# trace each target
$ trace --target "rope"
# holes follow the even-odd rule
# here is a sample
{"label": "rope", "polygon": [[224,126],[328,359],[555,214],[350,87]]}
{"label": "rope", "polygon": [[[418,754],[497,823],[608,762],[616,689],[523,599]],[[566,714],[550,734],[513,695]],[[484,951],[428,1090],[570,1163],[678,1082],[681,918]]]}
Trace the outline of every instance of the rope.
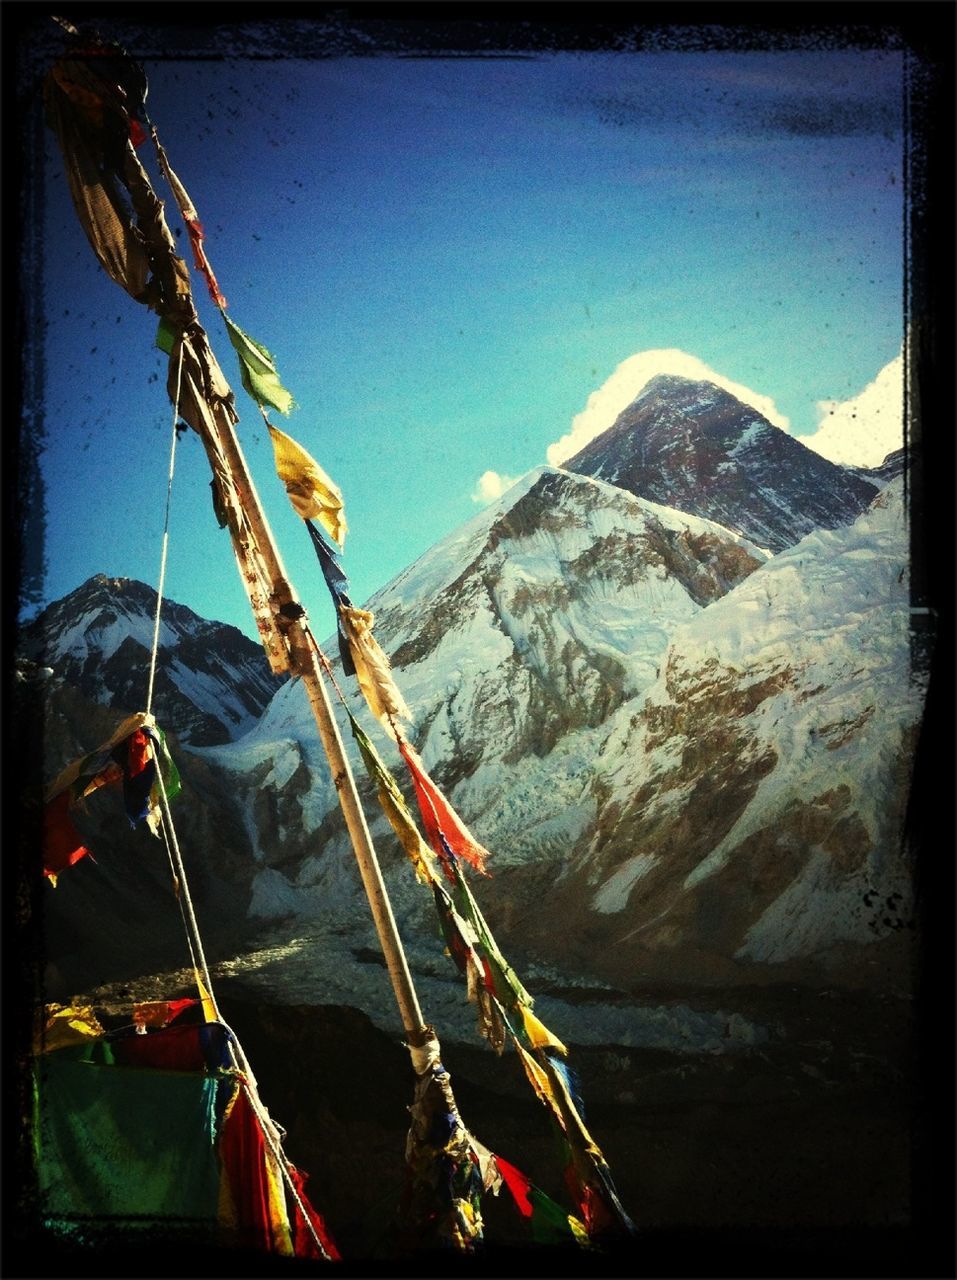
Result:
{"label": "rope", "polygon": [[168,555],[171,500],[177,438],[176,428],[179,417],[179,404],[183,355],[182,343],[177,364],[176,387],[173,404],[172,435],[161,557],[151,657],[150,662],[146,702],[146,715],[151,713],[156,666],[158,653],[160,620]]}
{"label": "rope", "polygon": [[278,1166],[290,1193],[299,1208],[304,1222],[324,1259],[332,1260],[307,1212],[294,1183],[273,1122],[259,1098],[257,1084],[248,1059],[235,1033],[223,1018],[217,1002],[189,890],[188,883],[158,759],[156,774],[162,816],[162,830],[174,876],[179,885],[178,900],[195,973],[202,975],[203,984],[218,1022],[222,1023],[228,1033],[227,1045],[234,1068],[244,1076],[243,1083],[264,1138]]}
{"label": "rope", "polygon": [[181,910],[184,906],[187,923],[187,934],[191,941],[191,955],[195,944],[194,967],[198,967],[217,1018],[222,1021],[213,991],[208,967],[197,923],[181,854],[173,823],[159,761],[157,759],[156,778],[164,827],[168,835],[174,870],[180,886],[180,898]]}

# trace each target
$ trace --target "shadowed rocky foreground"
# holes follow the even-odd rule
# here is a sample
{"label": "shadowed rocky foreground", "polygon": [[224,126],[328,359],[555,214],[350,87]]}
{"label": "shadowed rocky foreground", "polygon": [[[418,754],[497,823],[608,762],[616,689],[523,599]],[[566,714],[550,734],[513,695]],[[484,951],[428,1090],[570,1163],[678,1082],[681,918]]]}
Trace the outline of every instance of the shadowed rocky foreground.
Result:
{"label": "shadowed rocky foreground", "polygon": [[[945,1225],[926,1213],[927,1100],[919,1087],[919,1036],[910,1002],[891,997],[789,987],[735,990],[735,1009],[772,1030],[766,1043],[733,1052],[684,1054],[636,1048],[572,1046],[571,1062],[579,1077],[589,1127],[607,1157],[622,1201],[640,1230],[628,1248],[586,1252],[535,1248],[507,1193],[483,1201],[488,1246],[479,1257],[464,1260],[446,1253],[396,1257],[394,1211],[399,1201],[412,1074],[406,1048],[353,1008],[266,1004],[235,979],[219,983],[220,1007],[249,1055],[265,1104],[286,1131],[286,1154],[310,1175],[309,1191],[343,1254],[342,1273],[356,1275],[432,1275],[888,1276],[947,1275],[920,1261]],[[543,1190],[564,1204],[560,1153],[545,1111],[532,1095],[514,1054],[449,1042],[442,1047],[462,1117],[480,1141],[523,1169]],[[49,1241],[37,1241],[48,1269],[17,1272],[26,1275],[221,1275],[314,1274],[316,1266],[187,1249],[188,1261],[162,1241],[129,1253],[121,1240],[107,1240],[91,1255],[65,1255]],[[722,992],[681,990],[666,997],[702,1009],[720,1006]],[[127,994],[118,988],[96,994],[102,1008]]]}

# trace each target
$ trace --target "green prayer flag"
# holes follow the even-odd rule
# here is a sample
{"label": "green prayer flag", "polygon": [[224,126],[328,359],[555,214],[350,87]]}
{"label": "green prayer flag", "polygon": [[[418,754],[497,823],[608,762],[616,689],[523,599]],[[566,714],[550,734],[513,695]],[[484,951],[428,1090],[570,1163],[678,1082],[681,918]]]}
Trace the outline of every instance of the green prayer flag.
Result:
{"label": "green prayer flag", "polygon": [[293,397],[282,385],[271,353],[237,326],[223,311],[222,313],[231,343],[239,355],[242,383],[245,389],[260,406],[269,405],[287,415],[293,406]]}
{"label": "green prayer flag", "polygon": [[157,725],[157,731],[160,743],[160,752],[162,775],[164,788],[169,801],[181,792],[181,778],[177,767],[168,749],[165,733]]}
{"label": "green prayer flag", "polygon": [[155,341],[155,346],[168,355],[172,354],[176,335],[176,331],[165,317],[160,320]]}

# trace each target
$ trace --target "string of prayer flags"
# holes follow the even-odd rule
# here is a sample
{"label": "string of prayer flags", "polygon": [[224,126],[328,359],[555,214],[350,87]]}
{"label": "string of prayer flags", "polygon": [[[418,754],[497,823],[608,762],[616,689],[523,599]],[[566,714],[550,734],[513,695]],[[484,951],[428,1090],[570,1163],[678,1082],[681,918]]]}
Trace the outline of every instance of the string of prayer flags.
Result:
{"label": "string of prayer flags", "polygon": [[247,392],[260,406],[269,405],[287,415],[293,407],[293,396],[282,385],[271,353],[248,335],[226,315],[225,311],[221,311],[230,341],[239,356],[242,384]]}
{"label": "string of prayer flags", "polygon": [[416,751],[396,732],[398,746],[412,776],[416,795],[427,837],[450,879],[455,880],[451,865],[456,857],[462,858],[481,874],[488,874],[485,864],[490,854],[471,833],[426,771]]}
{"label": "string of prayer flags", "polygon": [[385,725],[396,719],[411,720],[411,713],[394,681],[388,659],[372,634],[374,615],[366,610],[343,605],[338,612],[350,650],[359,687],[373,715]]}
{"label": "string of prayer flags", "polygon": [[273,426],[266,419],[273,446],[277,474],[284,485],[294,510],[304,520],[317,520],[340,547],[344,544],[347,528],[341,491],[309,453],[291,437]]}
{"label": "string of prayer flags", "polygon": [[203,247],[204,234],[197,211],[185,188],[169,163],[165,150],[160,143],[155,128],[152,128],[152,136],[159,164],[171,188],[182,218],[186,227],[193,253],[195,267],[205,278],[210,296],[214,304],[223,311],[228,304],[222,294]]}
{"label": "string of prayer flags", "polygon": [[[546,1107],[571,1156],[567,1172],[570,1192],[584,1220],[563,1213],[552,1201],[539,1201],[542,1233],[568,1230],[580,1244],[593,1235],[635,1230],[619,1201],[604,1158],[579,1115],[580,1103],[566,1068],[555,1055],[568,1053],[561,1041],[530,1011],[533,1002],[497,946],[438,821],[431,793],[417,793],[421,809],[435,819],[432,834],[438,835],[438,859],[446,876],[436,874],[434,854],[421,838],[395,780],[347,708],[350,723],[369,775],[376,784],[380,803],[414,866],[419,879],[431,888],[442,934],[451,957],[466,979],[468,1000],[477,1005],[479,1032],[500,1053],[509,1034],[534,1093]],[[399,734],[395,734],[402,755],[421,770],[421,761]],[[508,1009],[517,1017],[513,1026]]]}

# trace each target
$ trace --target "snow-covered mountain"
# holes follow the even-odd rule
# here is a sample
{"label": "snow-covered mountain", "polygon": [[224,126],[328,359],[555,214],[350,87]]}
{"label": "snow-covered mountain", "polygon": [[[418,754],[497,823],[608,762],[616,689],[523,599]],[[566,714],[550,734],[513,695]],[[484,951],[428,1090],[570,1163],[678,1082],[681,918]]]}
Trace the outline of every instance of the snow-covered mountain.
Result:
{"label": "snow-covered mountain", "polygon": [[[151,587],[131,579],[94,576],[64,598],[51,604],[22,631],[18,648],[24,657],[53,670],[55,678],[67,682],[92,702],[129,712],[145,709],[157,596]],[[227,741],[243,734],[255,723],[279,685],[260,647],[232,626],[203,619],[183,605],[165,599],[162,612],[152,708],[160,724],[172,728],[182,743],[201,745]]]}
{"label": "snow-covered mountain", "polygon": [[[765,557],[758,549],[710,522],[668,510],[596,480],[545,467],[532,472],[497,502],[436,546],[370,601],[378,634],[415,719],[408,732],[435,777],[470,815],[481,813],[481,838],[497,849],[498,865],[563,860],[599,815],[582,793],[611,712],[655,682],[671,632],[756,569]],[[254,893],[254,910],[265,915],[292,910],[311,912],[353,878],[334,810],[335,800],[307,701],[294,684],[280,691],[255,729],[241,740],[205,753],[247,788],[258,815],[285,834],[282,844],[262,840],[264,866]],[[371,721],[355,689],[346,700],[399,774],[398,752]]]}
{"label": "snow-covered mountain", "polygon": [[[910,875],[899,837],[923,689],[910,670],[907,535],[900,480],[892,482],[854,526],[815,532],[771,560],[719,527],[663,508],[595,480],[543,468],[430,552],[375,597],[376,629],[414,714],[413,741],[478,837],[493,853],[493,878],[474,887],[495,930],[517,953],[627,989],[637,981],[752,982],[832,973],[843,963],[850,981],[867,982],[876,941],[895,946],[909,921]],[[259,919],[350,920],[369,946],[367,914],[305,698],[293,683],[279,692],[256,728],[241,741],[203,752],[249,798],[260,860],[250,910]],[[412,939],[432,938],[430,910],[369,793],[368,810],[403,931]],[[402,779],[397,754],[373,727],[380,750]],[[371,727],[357,694],[346,698],[367,729]]]}
{"label": "snow-covered mountain", "polygon": [[648,382],[631,405],[606,429],[565,464],[569,470],[597,477],[653,501],[717,521],[776,553],[815,529],[845,526],[866,508],[878,487],[847,468],[831,462],[767,420],[758,411],[712,383],[661,374]]}
{"label": "snow-covered mountain", "polygon": [[[909,662],[908,541],[900,478],[876,487],[817,460],[874,498],[868,511],[844,527],[814,530],[772,558],[732,528],[756,522],[754,492],[780,437],[799,462],[799,484],[774,476],[779,531],[813,519],[812,471],[792,440],[714,388],[684,383],[666,390],[672,402],[723,404],[737,427],[707,436],[712,463],[723,448],[738,485],[722,491],[727,527],[573,471],[541,467],[428,552],[367,603],[413,717],[407,731],[428,768],[491,854],[491,878],[473,885],[490,924],[514,960],[566,986],[590,981],[633,992],[646,983],[725,984],[820,980],[874,983],[885,958],[901,983],[900,944],[908,935],[911,882],[899,836],[923,689]],[[286,999],[371,1000],[391,1009],[367,907],[307,698],[294,679],[283,684],[241,737],[220,727],[218,743],[188,730],[218,703],[192,699],[165,710],[160,721],[190,746],[180,754],[201,877],[200,910],[214,915],[225,953]],[[155,598],[149,588],[98,578],[37,622],[59,716],[78,727],[92,698],[122,706],[102,672],[144,670]],[[357,763],[360,790],[415,975],[426,983],[429,1007],[451,1024],[467,1015],[438,940],[431,899],[417,883]],[[213,626],[174,606],[164,609],[162,669],[177,660],[179,698],[210,677],[207,666],[190,667],[184,641]],[[411,795],[396,749],[340,673],[342,696]],[[620,1017],[592,1002],[575,1035],[623,1034]],[[97,872],[84,862],[71,874],[85,877],[80,932],[95,901],[104,932],[110,911],[93,892]],[[690,440],[686,418],[672,420],[677,453]],[[637,438],[625,431],[618,439],[622,472]],[[116,868],[115,903],[131,901],[121,868]],[[709,505],[686,472],[688,501]],[[67,922],[71,902],[58,891],[55,911]],[[247,679],[236,668],[227,675],[232,691]],[[257,652],[260,691],[271,680]],[[340,705],[338,721],[349,747],[347,716]],[[661,422],[655,445],[667,458]]]}
{"label": "snow-covered mountain", "polygon": [[872,943],[896,944],[913,928],[912,871],[901,836],[925,684],[911,662],[907,535],[900,480],[896,480],[849,529],[817,531],[776,557],[674,633],[659,678],[643,697],[621,708],[611,721],[591,787],[603,817],[569,873],[526,925],[546,955],[554,947],[541,920],[563,918],[562,953],[605,977],[623,981],[628,974],[727,982],[739,970],[782,976],[815,970],[865,982],[879,952]]}

